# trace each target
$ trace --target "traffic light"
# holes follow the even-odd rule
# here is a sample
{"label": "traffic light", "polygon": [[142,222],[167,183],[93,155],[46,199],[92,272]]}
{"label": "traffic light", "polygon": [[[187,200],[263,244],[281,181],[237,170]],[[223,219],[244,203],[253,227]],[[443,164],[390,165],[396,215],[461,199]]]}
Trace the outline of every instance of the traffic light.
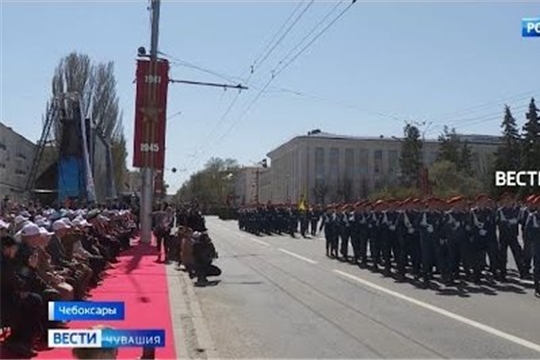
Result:
{"label": "traffic light", "polygon": [[174,167],[170,170],[174,173],[178,172],[176,171],[178,170]]}
{"label": "traffic light", "polygon": [[263,159],[261,163],[262,163],[262,167],[265,168],[267,168],[267,159]]}

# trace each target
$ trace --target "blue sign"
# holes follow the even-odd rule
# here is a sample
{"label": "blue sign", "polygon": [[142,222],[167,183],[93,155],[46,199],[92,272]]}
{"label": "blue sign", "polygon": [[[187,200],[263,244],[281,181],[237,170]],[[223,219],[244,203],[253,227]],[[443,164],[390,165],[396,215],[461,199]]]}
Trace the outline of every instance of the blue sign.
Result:
{"label": "blue sign", "polygon": [[138,330],[106,329],[102,329],[102,347],[108,347],[112,348],[119,347],[165,347],[165,330]]}
{"label": "blue sign", "polygon": [[48,319],[51,321],[64,321],[77,320],[81,321],[96,320],[106,321],[117,320],[124,320],[125,316],[125,306],[123,302],[71,302],[49,302],[48,307]]}
{"label": "blue sign", "polygon": [[142,347],[165,347],[165,330],[160,329],[154,330],[147,329],[141,330],[103,329],[93,329],[85,330],[77,329],[75,330],[57,329],[48,330],[48,346],[54,348],[74,348],[78,347],[91,348],[108,348],[131,347],[141,348]]}
{"label": "blue sign", "polygon": [[522,37],[540,37],[540,17],[538,18],[528,18],[522,19]]}

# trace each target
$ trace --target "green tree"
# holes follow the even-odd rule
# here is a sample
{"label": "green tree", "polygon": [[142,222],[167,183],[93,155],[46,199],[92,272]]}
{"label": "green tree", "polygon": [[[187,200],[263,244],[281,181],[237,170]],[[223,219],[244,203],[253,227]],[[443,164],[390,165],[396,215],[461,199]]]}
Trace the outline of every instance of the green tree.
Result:
{"label": "green tree", "polygon": [[472,150],[468,142],[466,140],[461,146],[459,158],[459,162],[457,163],[458,167],[462,171],[466,174],[471,176],[473,175],[472,162]]}
{"label": "green tree", "polygon": [[[523,128],[522,157],[521,169],[526,170],[536,170],[540,169],[540,126],[539,111],[536,106],[534,98],[530,102],[528,111],[526,115],[527,120]],[[522,189],[522,194],[529,194],[534,192],[539,189],[536,187],[530,187]]]}
{"label": "green tree", "polygon": [[237,173],[240,168],[236,160],[232,159],[211,158],[202,170],[192,175],[188,181],[184,183],[175,196],[178,201],[183,202],[188,202],[197,201],[202,204],[213,206],[222,206],[229,195],[234,194],[234,183]]}
{"label": "green tree", "polygon": [[502,142],[499,146],[496,153],[495,163],[497,168],[498,169],[506,171],[511,170],[517,171],[520,167],[521,140],[516,121],[509,107],[505,105],[505,114],[501,125],[502,131]]}
{"label": "green tree", "polygon": [[502,142],[499,146],[495,154],[495,160],[488,180],[490,185],[492,194],[498,196],[507,191],[515,191],[515,187],[503,188],[496,188],[493,180],[495,171],[516,171],[520,169],[521,165],[521,140],[516,121],[509,106],[505,106],[505,114],[501,125],[502,131]]}
{"label": "green tree", "polygon": [[421,139],[421,134],[419,130],[416,126],[407,123],[404,129],[404,138],[402,145],[400,160],[401,180],[403,185],[408,187],[416,185],[420,169],[423,163],[423,143]]}
{"label": "green tree", "polygon": [[438,139],[440,143],[439,151],[437,161],[448,161],[455,164],[459,164],[461,159],[460,142],[455,130],[455,128],[450,129],[446,126],[444,126],[443,132]]}
{"label": "green tree", "polygon": [[446,198],[457,195],[474,196],[483,191],[483,186],[481,182],[473,177],[468,175],[464,172],[459,170],[457,164],[447,160],[443,160],[441,161],[437,161],[431,168],[429,173],[430,181],[433,187],[433,194],[439,197]]}

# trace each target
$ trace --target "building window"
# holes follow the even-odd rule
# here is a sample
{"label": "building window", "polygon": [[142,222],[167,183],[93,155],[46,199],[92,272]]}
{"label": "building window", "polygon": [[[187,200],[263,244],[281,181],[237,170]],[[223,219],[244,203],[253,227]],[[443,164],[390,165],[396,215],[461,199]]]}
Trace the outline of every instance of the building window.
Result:
{"label": "building window", "polygon": [[0,150],[7,150],[7,148],[5,144],[0,142]]}
{"label": "building window", "polygon": [[15,170],[15,174],[18,175],[25,175],[27,174],[26,171],[20,170],[16,169],[18,170]]}
{"label": "building window", "polygon": [[382,150],[376,150],[374,154],[374,170],[375,174],[378,174],[382,172],[382,157],[383,153]]}
{"label": "building window", "polygon": [[357,166],[358,171],[361,175],[365,175],[368,173],[369,163],[369,150],[364,148],[363,148],[359,150],[358,164],[358,168]]}
{"label": "building window", "polygon": [[6,168],[6,164],[4,163],[0,163],[0,168],[4,168],[5,169]]}
{"label": "building window", "polygon": [[350,149],[346,149],[345,154],[345,176],[348,178],[352,178],[354,173],[354,149],[348,148]]}
{"label": "building window", "polygon": [[339,149],[337,148],[331,148],[330,151],[329,161],[330,165],[330,178],[333,180],[337,180],[339,173]]}
{"label": "building window", "polygon": [[389,169],[389,173],[392,175],[396,175],[399,171],[399,154],[397,150],[389,150],[388,155]]}
{"label": "building window", "polygon": [[320,147],[319,147],[315,149],[315,173],[316,181],[321,181],[324,179],[325,175],[325,167],[324,156],[325,158],[324,148]]}

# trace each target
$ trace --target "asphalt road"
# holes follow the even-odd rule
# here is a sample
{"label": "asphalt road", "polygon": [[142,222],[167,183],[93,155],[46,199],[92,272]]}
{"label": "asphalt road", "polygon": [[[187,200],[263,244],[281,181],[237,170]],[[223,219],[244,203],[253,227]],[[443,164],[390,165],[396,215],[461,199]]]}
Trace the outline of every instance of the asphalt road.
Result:
{"label": "asphalt road", "polygon": [[235,221],[222,221],[209,216],[207,225],[220,256],[216,263],[224,271],[217,285],[194,289],[220,358],[540,358],[540,301],[533,296],[531,284],[517,281],[504,285],[490,284],[449,288],[433,285],[433,289],[421,289],[413,283],[397,283],[392,279],[355,266],[326,258],[323,238],[306,239],[283,236],[257,236],[239,231]]}

